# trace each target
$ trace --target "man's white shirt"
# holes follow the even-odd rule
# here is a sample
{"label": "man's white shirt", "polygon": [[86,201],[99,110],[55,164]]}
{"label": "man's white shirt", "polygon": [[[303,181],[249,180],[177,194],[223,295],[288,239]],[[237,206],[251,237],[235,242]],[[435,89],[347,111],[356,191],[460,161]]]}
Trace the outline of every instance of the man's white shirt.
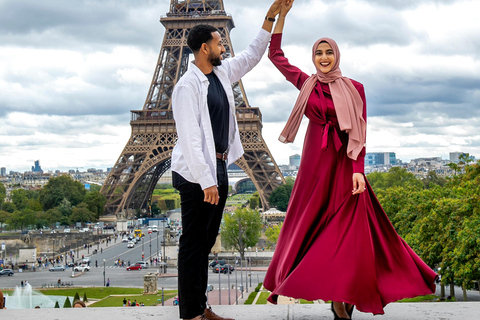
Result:
{"label": "man's white shirt", "polygon": [[[209,81],[200,69],[192,61],[188,70],[177,83],[172,94],[172,109],[178,136],[178,140],[173,150],[172,155],[171,169],[179,174],[189,182],[200,184],[202,189],[217,185],[216,170],[216,156],[215,145],[207,101]],[[221,65],[213,68],[213,72],[217,75],[225,91],[229,105],[229,140],[227,166],[239,159],[243,154],[243,148],[241,144],[235,113],[235,107],[234,94],[231,85],[236,82],[257,65],[266,51],[271,34],[262,28],[247,49],[234,57],[223,60]]]}

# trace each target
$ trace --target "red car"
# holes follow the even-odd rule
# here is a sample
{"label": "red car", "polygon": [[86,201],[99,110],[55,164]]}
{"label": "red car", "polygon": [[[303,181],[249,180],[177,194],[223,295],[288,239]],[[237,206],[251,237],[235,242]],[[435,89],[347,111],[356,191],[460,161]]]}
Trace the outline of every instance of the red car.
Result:
{"label": "red car", "polygon": [[140,270],[142,269],[141,265],[131,265],[130,267],[129,265],[126,269],[127,271],[134,270]]}

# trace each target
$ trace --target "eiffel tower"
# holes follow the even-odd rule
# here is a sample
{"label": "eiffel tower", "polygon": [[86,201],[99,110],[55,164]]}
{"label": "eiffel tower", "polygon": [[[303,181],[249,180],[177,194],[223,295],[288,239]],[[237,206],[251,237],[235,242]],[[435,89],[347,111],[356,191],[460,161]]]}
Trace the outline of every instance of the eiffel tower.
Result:
{"label": "eiffel tower", "polygon": [[[174,86],[187,69],[189,57],[192,53],[186,42],[190,29],[198,24],[209,24],[219,29],[226,51],[225,58],[234,55],[229,32],[235,26],[232,17],[225,12],[223,0],[171,0],[169,12],[159,20],[166,29],[158,60],[148,94],[142,110],[131,111],[131,136],[115,165],[108,176],[101,190],[107,199],[105,214],[100,220],[109,221],[129,217],[132,209],[147,209],[154,189],[160,177],[171,167],[171,153],[177,138],[171,107],[171,97]],[[240,81],[232,85],[234,93],[237,119],[242,143],[245,153],[236,163],[248,176],[253,182],[258,192],[264,209],[269,209],[268,198],[272,191],[285,181],[262,136],[262,115],[259,109],[249,105],[242,82]]]}

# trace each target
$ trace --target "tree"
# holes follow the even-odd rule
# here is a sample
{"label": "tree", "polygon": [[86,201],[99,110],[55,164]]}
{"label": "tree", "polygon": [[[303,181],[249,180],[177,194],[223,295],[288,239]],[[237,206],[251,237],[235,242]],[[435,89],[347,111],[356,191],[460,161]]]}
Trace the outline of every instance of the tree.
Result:
{"label": "tree", "polygon": [[[38,204],[38,200],[37,202],[39,196],[38,191],[21,189],[14,189],[16,190],[12,190],[10,197],[11,197],[12,202],[17,210],[27,209],[35,210],[39,208]],[[41,207],[40,205],[40,209],[41,211]]]}
{"label": "tree", "polygon": [[15,205],[11,202],[4,202],[2,206],[3,210],[9,213],[13,213],[16,209]]}
{"label": "tree", "polygon": [[[0,183],[0,205],[2,205],[3,204],[6,197],[6,189],[3,183]],[[0,210],[2,209],[0,206]]]}
{"label": "tree", "polygon": [[23,210],[18,210],[11,214],[8,221],[7,222],[12,228],[16,229],[25,230],[30,226],[31,226],[35,225],[36,221],[36,217],[35,212],[29,209],[25,209]]}
{"label": "tree", "polygon": [[90,211],[85,203],[82,202],[77,206],[72,209],[72,214],[70,218],[71,222],[74,223],[79,222],[84,223],[94,221],[96,217],[96,214]]}
{"label": "tree", "polygon": [[380,189],[386,190],[386,189],[394,187],[407,187],[413,190],[418,190],[424,187],[421,181],[415,177],[415,175],[409,172],[404,168],[397,167],[393,167],[387,172],[376,172],[370,173],[367,177],[370,184],[376,193]]}
{"label": "tree", "polygon": [[260,207],[260,202],[261,204],[260,198],[258,192],[259,191],[255,191],[249,201],[249,208],[253,210],[254,210]]}
{"label": "tree", "polygon": [[54,178],[50,179],[48,183],[41,190],[39,199],[43,206],[43,209],[46,210],[53,208],[57,206],[65,199],[69,201],[74,207],[84,200],[85,195],[86,191],[82,183],[78,181],[74,181],[70,176],[61,176]]}
{"label": "tree", "polygon": [[287,177],[286,180],[286,184],[282,185],[281,185],[274,190],[271,194],[269,198],[269,202],[272,207],[275,207],[281,211],[286,211],[287,209],[290,198],[294,183],[294,179],[291,177]]}
{"label": "tree", "polygon": [[424,184],[424,188],[427,189],[434,187],[435,185],[443,187],[444,186],[446,182],[445,178],[441,177],[438,176],[434,170],[428,172],[426,177],[423,179],[422,180]]}
{"label": "tree", "polygon": [[5,224],[10,218],[10,213],[6,211],[0,210],[0,233],[3,232],[3,224]]}
{"label": "tree", "polygon": [[228,214],[224,215],[224,220],[221,226],[221,234],[223,246],[228,249],[233,248],[240,253],[241,259],[244,259],[244,254],[246,248],[255,246],[261,236],[262,222],[262,218],[258,211],[256,211],[246,208],[237,208],[233,214]]}
{"label": "tree", "polygon": [[48,210],[47,211],[40,214],[41,218],[45,220],[52,229],[56,228],[55,227],[56,222],[58,222],[62,221],[63,217],[61,211],[57,208],[53,208]]}
{"label": "tree", "polygon": [[70,308],[72,307],[71,303],[69,299],[69,297],[67,297],[63,306],[63,308]]}
{"label": "tree", "polygon": [[106,203],[106,199],[105,196],[98,191],[91,191],[86,194],[83,202],[87,205],[88,210],[89,210],[95,214],[95,218],[98,219],[104,212],[104,208]]}
{"label": "tree", "polygon": [[283,223],[279,225],[276,225],[278,224],[271,226],[267,227],[265,231],[265,235],[267,239],[269,247],[273,249],[276,245]]}

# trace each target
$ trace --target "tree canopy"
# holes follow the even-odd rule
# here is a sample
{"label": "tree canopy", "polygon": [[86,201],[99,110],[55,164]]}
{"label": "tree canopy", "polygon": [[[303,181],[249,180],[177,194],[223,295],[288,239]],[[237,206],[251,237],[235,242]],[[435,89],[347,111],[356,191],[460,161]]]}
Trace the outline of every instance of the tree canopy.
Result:
{"label": "tree canopy", "polygon": [[261,236],[262,224],[262,219],[259,212],[248,208],[237,208],[233,214],[225,214],[221,229],[222,245],[227,249],[232,248],[239,252],[242,259],[243,259],[246,248],[255,246]]}
{"label": "tree canopy", "polygon": [[282,211],[286,211],[288,206],[289,201],[294,184],[294,179],[291,177],[286,177],[286,184],[281,185],[274,190],[271,194],[269,198],[269,202],[272,207],[276,207],[278,210]]}
{"label": "tree canopy", "polygon": [[60,177],[51,178],[47,184],[41,189],[40,194],[40,201],[43,205],[43,209],[46,210],[53,208],[59,205],[65,199],[69,201],[73,207],[83,201],[86,191],[82,183],[78,181],[74,181],[70,176],[58,176]]}

